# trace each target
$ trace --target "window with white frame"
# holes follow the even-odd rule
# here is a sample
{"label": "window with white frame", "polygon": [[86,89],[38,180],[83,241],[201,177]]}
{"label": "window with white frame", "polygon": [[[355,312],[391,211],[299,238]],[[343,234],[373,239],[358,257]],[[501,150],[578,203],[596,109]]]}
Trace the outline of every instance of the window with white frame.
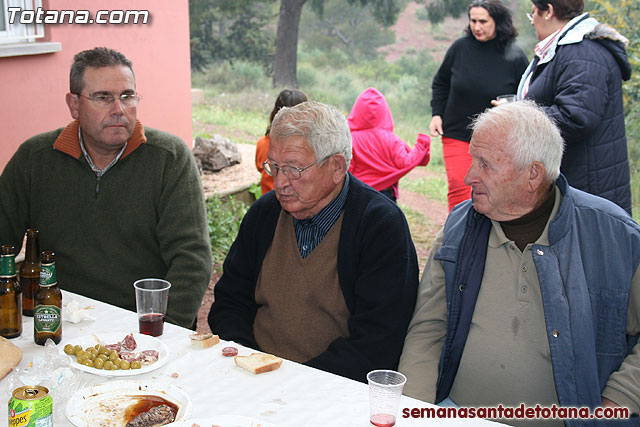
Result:
{"label": "window with white frame", "polygon": [[0,44],[33,42],[44,36],[44,28],[43,24],[38,24],[33,20],[29,20],[34,23],[25,24],[21,23],[19,17],[20,12],[9,13],[9,7],[13,10],[17,7],[21,11],[35,11],[42,6],[42,0],[0,0]]}

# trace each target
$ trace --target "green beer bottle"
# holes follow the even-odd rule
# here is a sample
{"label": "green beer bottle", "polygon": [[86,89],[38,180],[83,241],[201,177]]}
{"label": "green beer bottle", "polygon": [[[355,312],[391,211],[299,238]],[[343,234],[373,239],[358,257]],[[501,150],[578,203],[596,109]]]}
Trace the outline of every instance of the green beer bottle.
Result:
{"label": "green beer bottle", "polygon": [[6,338],[14,338],[20,336],[22,332],[22,291],[19,283],[17,279],[15,264],[15,250],[14,246],[8,245],[3,245],[0,249],[0,335]]}
{"label": "green beer bottle", "polygon": [[40,272],[40,255],[38,229],[29,229],[25,232],[27,237],[25,259],[21,266],[19,273],[19,278],[22,289],[22,297],[23,315],[28,316],[33,316],[34,302],[34,296],[39,286]]}
{"label": "green beer bottle", "polygon": [[43,251],[41,255],[40,282],[34,300],[34,340],[37,345],[45,345],[47,338],[51,338],[56,344],[60,343],[62,336],[62,294],[57,283],[55,265],[55,254],[50,251]]}

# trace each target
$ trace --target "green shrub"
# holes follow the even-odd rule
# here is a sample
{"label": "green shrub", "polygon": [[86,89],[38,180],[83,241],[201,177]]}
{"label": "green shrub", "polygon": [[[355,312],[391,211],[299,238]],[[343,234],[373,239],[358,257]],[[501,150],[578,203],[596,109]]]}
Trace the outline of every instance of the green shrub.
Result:
{"label": "green shrub", "polygon": [[214,87],[220,92],[239,92],[253,88],[259,88],[270,87],[270,77],[266,75],[264,69],[260,64],[243,61],[237,61],[232,64],[220,61],[209,66],[204,72],[192,72],[192,87]]}
{"label": "green shrub", "polygon": [[261,186],[259,182],[252,184],[248,191],[253,197],[256,200],[262,196],[262,190]]}
{"label": "green shrub", "polygon": [[402,74],[402,71],[400,67],[397,63],[389,63],[382,59],[378,59],[374,60],[362,61],[351,65],[350,68],[355,74],[363,80],[373,83],[374,82],[379,82],[386,81],[392,83],[397,82]]}
{"label": "green shrub", "polygon": [[243,90],[250,87],[253,88],[257,88],[264,87],[264,83],[270,83],[270,78],[266,75],[262,66],[258,64],[241,61],[242,62],[236,62],[232,68],[235,79],[235,88],[238,90]]}
{"label": "green shrub", "polygon": [[218,196],[212,196],[206,200],[207,216],[214,268],[220,269],[231,246],[237,235],[242,219],[248,210],[248,206],[244,203],[236,200],[233,196],[222,198]]}
{"label": "green shrub", "polygon": [[341,72],[334,75],[330,80],[330,85],[334,88],[339,91],[346,91],[352,86],[353,78],[352,76],[343,72]]}
{"label": "green shrub", "polygon": [[304,64],[298,64],[297,74],[298,84],[300,88],[311,87],[315,86],[319,79],[317,70],[311,66]]}

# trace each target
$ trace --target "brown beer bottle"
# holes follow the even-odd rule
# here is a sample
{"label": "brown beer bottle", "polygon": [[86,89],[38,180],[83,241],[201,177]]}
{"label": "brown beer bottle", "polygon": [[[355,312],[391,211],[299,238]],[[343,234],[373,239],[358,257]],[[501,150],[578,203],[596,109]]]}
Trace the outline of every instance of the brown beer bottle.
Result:
{"label": "brown beer bottle", "polygon": [[39,234],[37,229],[27,229],[26,234],[27,238],[25,260],[21,265],[19,277],[22,290],[22,313],[26,316],[33,316],[34,302],[35,293],[39,287],[40,271],[40,261]]}
{"label": "brown beer bottle", "polygon": [[34,340],[37,345],[45,345],[47,338],[51,338],[56,344],[60,343],[62,336],[62,294],[57,283],[55,265],[55,254],[50,251],[43,251],[41,255],[40,280],[38,289],[36,292],[34,300]]}
{"label": "brown beer bottle", "polygon": [[3,245],[0,249],[0,335],[6,338],[14,338],[20,336],[22,331],[22,295],[21,287],[17,279],[15,267],[15,247],[8,245]]}

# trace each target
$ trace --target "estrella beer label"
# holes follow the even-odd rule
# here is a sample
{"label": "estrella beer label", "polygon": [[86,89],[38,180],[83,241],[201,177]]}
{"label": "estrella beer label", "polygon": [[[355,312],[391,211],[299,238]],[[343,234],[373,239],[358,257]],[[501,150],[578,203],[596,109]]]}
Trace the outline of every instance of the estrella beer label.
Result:
{"label": "estrella beer label", "polygon": [[40,332],[55,333],[61,327],[61,309],[54,305],[37,305],[34,310],[34,327],[36,331]]}
{"label": "estrella beer label", "polygon": [[42,264],[40,272],[40,286],[49,286],[56,285],[57,281],[55,269],[55,264],[54,263],[50,264]]}

